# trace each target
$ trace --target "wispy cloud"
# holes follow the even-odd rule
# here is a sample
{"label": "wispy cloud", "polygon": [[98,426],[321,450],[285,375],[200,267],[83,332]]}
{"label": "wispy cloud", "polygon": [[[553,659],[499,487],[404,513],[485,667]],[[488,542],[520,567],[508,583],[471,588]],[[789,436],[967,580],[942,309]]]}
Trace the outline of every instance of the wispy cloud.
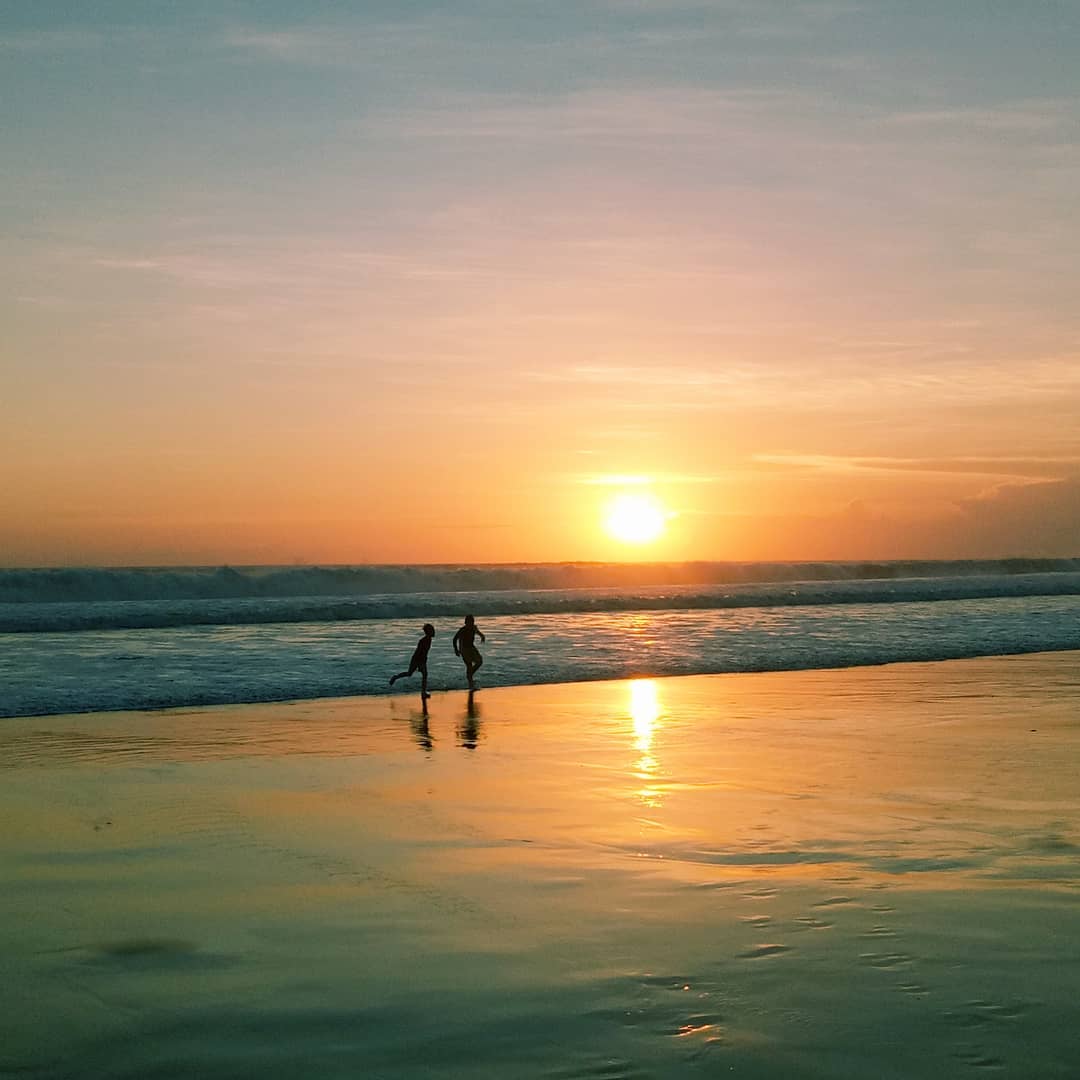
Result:
{"label": "wispy cloud", "polygon": [[225,290],[294,290],[299,294],[340,286],[359,285],[368,277],[444,281],[476,278],[479,271],[475,265],[453,265],[451,261],[394,251],[340,247],[332,243],[314,247],[299,241],[277,245],[253,239],[251,243],[231,252],[197,251],[165,252],[148,256],[104,255],[91,258],[92,264],[102,269],[124,272],[143,272],[168,277],[193,286]]}
{"label": "wispy cloud", "polygon": [[897,127],[979,130],[999,134],[1034,134],[1070,132],[1080,138],[1080,107],[1077,102],[1064,99],[1036,99],[990,107],[955,107],[944,109],[896,112],[882,118],[885,123]]}
{"label": "wispy cloud", "polygon": [[354,28],[314,27],[306,26],[275,29],[262,27],[234,28],[224,31],[219,40],[220,47],[239,56],[276,62],[313,66],[345,66],[361,64],[366,57],[383,50],[399,41],[415,48],[416,38],[406,30],[398,34],[385,27]]}
{"label": "wispy cloud", "polygon": [[1009,364],[995,366],[974,355],[966,363],[943,367],[935,361],[919,364],[909,357],[894,367],[865,368],[856,358],[847,365],[836,364],[828,353],[804,351],[796,356],[741,361],[722,356],[696,367],[658,362],[654,365],[583,364],[528,371],[525,376],[536,381],[559,382],[632,390],[643,403],[658,404],[662,398],[641,396],[642,392],[690,394],[687,404],[695,402],[701,407],[715,405],[720,394],[730,403],[733,396],[786,405],[810,401],[845,407],[853,398],[878,400],[892,395],[907,408],[919,401],[934,404],[1039,396],[1080,395],[1080,357],[1043,358],[1020,370]]}
{"label": "wispy cloud", "polygon": [[659,139],[698,140],[723,133],[762,137],[762,118],[791,116],[794,109],[806,113],[809,91],[764,90],[749,86],[724,89],[674,86],[587,88],[540,96],[520,93],[471,93],[443,94],[429,105],[415,104],[405,109],[376,111],[365,122],[365,129],[410,138],[580,142],[592,145],[606,141],[646,143]]}
{"label": "wispy cloud", "polygon": [[647,388],[676,388],[680,389],[726,385],[738,377],[733,371],[661,365],[653,366],[599,365],[574,365],[570,367],[534,370],[526,374],[536,381],[564,382],[605,385],[629,385]]}
{"label": "wispy cloud", "polygon": [[612,488],[690,485],[712,484],[718,482],[722,477],[710,475],[664,472],[654,472],[646,474],[596,473],[576,474],[571,479],[580,485]]}
{"label": "wispy cloud", "polygon": [[[233,25],[222,31],[212,43],[220,50],[237,58],[277,64],[372,71],[392,71],[401,73],[423,85],[423,65],[446,61],[451,43],[460,44],[471,39],[482,42],[486,31],[490,36],[492,26],[485,20],[461,14],[455,15],[430,13],[411,17],[405,14],[395,17],[357,17],[335,21],[314,21],[273,26],[265,24]],[[529,48],[526,40],[519,47]]]}
{"label": "wispy cloud", "polygon": [[837,474],[906,472],[910,473],[943,474],[991,478],[1026,478],[1034,482],[1045,480],[1058,480],[1080,471],[1080,457],[965,457],[939,458],[842,456],[805,454],[755,454],[752,458],[753,463],[786,470],[819,472]]}
{"label": "wispy cloud", "polygon": [[73,29],[58,28],[46,30],[0,31],[0,52],[27,53],[54,53],[85,50],[98,48],[106,42],[106,36],[98,32],[82,29]]}
{"label": "wispy cloud", "polygon": [[258,28],[236,29],[226,30],[222,35],[221,44],[228,48],[282,60],[317,60],[338,54],[342,47],[341,37],[327,31],[307,29],[287,29],[273,30]]}
{"label": "wispy cloud", "polygon": [[645,50],[683,45],[700,47],[705,43],[730,44],[733,39],[781,39],[803,39],[826,32],[835,21],[855,14],[864,6],[847,0],[792,0],[780,6],[749,0],[587,0],[579,5],[585,20],[562,18],[553,10],[541,38],[534,35],[535,26],[526,14],[519,20],[509,8],[493,21],[485,4],[475,8],[462,4],[414,15],[402,12],[392,16],[357,13],[347,18],[282,22],[272,26],[265,23],[235,23],[223,30],[218,39],[223,48],[274,62],[311,65],[352,66],[364,59],[385,57],[388,49],[412,57],[433,50],[445,61],[449,42],[457,50],[479,47],[488,51],[494,42],[518,56],[550,57],[552,46],[566,54],[595,59],[617,54],[634,56]]}
{"label": "wispy cloud", "polygon": [[131,257],[102,256],[92,259],[95,266],[111,270],[130,270],[137,271],[150,270],[155,271],[159,270],[168,271],[168,263],[160,259]]}

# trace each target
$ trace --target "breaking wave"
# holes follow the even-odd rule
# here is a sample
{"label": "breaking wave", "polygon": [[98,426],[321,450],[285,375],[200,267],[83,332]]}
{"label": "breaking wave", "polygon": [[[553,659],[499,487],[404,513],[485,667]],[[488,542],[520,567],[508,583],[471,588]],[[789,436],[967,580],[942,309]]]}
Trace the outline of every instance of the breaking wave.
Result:
{"label": "breaking wave", "polygon": [[321,597],[345,597],[384,594],[520,590],[551,590],[809,582],[842,582],[920,578],[980,577],[1080,572],[1080,558],[1013,558],[1002,560],[799,562],[583,563],[479,565],[382,565],[271,567],[60,568],[0,570],[0,603],[147,601]]}
{"label": "breaking wave", "polygon": [[1005,597],[1080,595],[1080,559],[1013,559],[996,561],[777,563],[601,564],[544,564],[509,566],[379,566],[271,568],[55,569],[0,571],[0,631],[9,633],[432,618],[472,612],[479,616],[666,610],[691,610],[978,599]]}

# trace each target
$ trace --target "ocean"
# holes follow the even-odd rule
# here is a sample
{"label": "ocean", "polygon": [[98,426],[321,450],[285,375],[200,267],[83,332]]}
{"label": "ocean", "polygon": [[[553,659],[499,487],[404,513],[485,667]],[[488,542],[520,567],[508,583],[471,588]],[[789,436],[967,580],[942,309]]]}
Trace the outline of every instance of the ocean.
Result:
{"label": "ocean", "polygon": [[[473,613],[486,638],[480,687],[713,673],[824,668],[1080,649],[1080,559],[1013,559],[1000,561],[509,565],[475,566],[205,567],[0,570],[0,717],[385,694],[389,675],[405,667],[425,620],[438,628],[429,666],[432,691],[462,690],[465,674],[450,642],[465,613]],[[398,683],[393,693],[417,694],[418,679]]]}

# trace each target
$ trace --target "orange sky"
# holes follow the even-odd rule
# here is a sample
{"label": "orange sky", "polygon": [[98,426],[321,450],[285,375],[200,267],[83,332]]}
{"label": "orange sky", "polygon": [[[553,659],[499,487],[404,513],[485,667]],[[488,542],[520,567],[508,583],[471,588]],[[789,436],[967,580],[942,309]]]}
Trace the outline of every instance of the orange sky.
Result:
{"label": "orange sky", "polygon": [[[1080,117],[1076,18],[1064,10],[1033,26],[1002,10],[973,23],[916,0],[901,13],[883,2],[701,5],[644,1],[493,19],[481,4],[326,10],[317,20],[270,2],[246,23],[222,15],[116,22],[103,15],[38,13],[0,33],[0,90],[20,114],[4,138],[3,296],[0,565],[96,564],[980,557],[1080,554]],[[619,545],[601,529],[602,505],[633,474],[670,510],[666,536],[644,549]]]}

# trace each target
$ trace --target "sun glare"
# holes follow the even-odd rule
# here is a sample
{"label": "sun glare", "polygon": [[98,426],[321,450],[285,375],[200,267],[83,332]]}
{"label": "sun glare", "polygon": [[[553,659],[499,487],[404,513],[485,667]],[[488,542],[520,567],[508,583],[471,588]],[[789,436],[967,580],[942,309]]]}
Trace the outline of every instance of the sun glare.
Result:
{"label": "sun glare", "polygon": [[605,520],[606,532],[615,539],[628,544],[643,544],[655,540],[664,532],[667,515],[661,503],[654,496],[643,494],[622,494],[614,498],[608,505]]}

